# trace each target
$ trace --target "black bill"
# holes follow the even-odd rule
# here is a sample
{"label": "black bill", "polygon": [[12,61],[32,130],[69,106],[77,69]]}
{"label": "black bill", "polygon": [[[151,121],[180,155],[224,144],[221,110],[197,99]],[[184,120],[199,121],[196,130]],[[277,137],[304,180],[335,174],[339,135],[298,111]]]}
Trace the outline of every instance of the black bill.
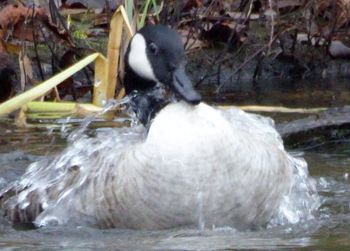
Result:
{"label": "black bill", "polygon": [[182,99],[190,103],[195,105],[201,102],[201,95],[194,89],[190,80],[186,74],[183,66],[180,66],[180,67],[176,69],[174,73],[174,77],[172,85],[172,87],[177,94],[179,94]]}

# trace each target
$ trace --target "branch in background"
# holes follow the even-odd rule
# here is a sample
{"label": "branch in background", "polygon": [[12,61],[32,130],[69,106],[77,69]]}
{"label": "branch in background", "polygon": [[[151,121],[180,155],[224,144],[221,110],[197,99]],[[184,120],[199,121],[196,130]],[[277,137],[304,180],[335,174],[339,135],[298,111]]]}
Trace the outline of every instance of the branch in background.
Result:
{"label": "branch in background", "polygon": [[[44,74],[42,69],[39,55],[37,45],[38,44],[37,39],[36,29],[32,29],[33,36],[33,40],[35,56],[35,60],[37,64],[37,66],[39,70],[40,77],[43,82],[44,79]],[[35,20],[33,14],[32,16],[32,22],[34,25]],[[34,11],[35,5],[33,5],[33,13],[34,14]]]}
{"label": "branch in background", "polygon": [[216,90],[217,95],[228,80],[231,78],[241,70],[252,60],[261,53],[267,48],[268,48],[269,44],[267,44],[258,50],[252,55],[241,64],[229,77],[227,77],[226,81],[224,81],[221,85],[220,84]]}

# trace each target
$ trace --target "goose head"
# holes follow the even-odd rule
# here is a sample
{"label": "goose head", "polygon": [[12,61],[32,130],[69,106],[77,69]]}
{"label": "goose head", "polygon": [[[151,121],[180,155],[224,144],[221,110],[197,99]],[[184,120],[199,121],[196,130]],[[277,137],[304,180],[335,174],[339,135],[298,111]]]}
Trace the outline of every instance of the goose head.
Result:
{"label": "goose head", "polygon": [[126,92],[131,98],[131,105],[141,123],[147,125],[159,110],[173,100],[183,100],[193,105],[200,103],[201,97],[199,93],[195,91],[190,80],[185,72],[185,53],[183,44],[180,35],[173,30],[165,26],[159,25],[150,25],[142,28],[134,35],[130,42],[125,55],[125,76],[124,85]]}

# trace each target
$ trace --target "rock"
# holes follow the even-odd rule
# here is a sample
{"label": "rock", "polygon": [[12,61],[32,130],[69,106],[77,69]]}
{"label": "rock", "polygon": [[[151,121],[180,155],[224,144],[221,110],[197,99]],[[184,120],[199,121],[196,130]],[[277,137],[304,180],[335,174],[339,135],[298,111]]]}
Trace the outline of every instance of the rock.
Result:
{"label": "rock", "polygon": [[14,95],[17,83],[16,76],[15,66],[11,59],[9,55],[5,53],[0,53],[0,103],[5,101]]}
{"label": "rock", "polygon": [[350,137],[350,106],[346,106],[341,108],[331,108],[326,111],[319,114],[310,116],[306,118],[295,120],[290,122],[282,123],[277,125],[277,129],[283,138],[286,145],[293,147],[308,146],[318,144],[325,141],[330,140],[336,140]]}

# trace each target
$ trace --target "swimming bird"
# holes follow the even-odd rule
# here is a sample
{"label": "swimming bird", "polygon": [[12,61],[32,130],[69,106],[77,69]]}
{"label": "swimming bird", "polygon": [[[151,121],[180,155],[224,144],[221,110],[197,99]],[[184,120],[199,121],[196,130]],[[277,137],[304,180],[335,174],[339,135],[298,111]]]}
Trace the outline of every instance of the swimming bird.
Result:
{"label": "swimming bird", "polygon": [[131,128],[112,129],[101,132],[94,137],[85,136],[75,141],[60,155],[32,164],[21,179],[1,193],[2,205],[12,222],[33,222],[38,226],[50,224],[61,224],[90,225],[105,228],[162,229],[183,226],[229,226],[241,229],[264,226],[279,209],[283,199],[292,189],[297,161],[285,150],[281,139],[271,119],[248,113],[236,108],[224,111],[202,102],[200,94],[195,90],[185,72],[185,53],[180,36],[167,26],[155,25],[144,27],[134,35],[129,44],[125,57],[125,89],[131,100],[131,105],[142,125]]}

